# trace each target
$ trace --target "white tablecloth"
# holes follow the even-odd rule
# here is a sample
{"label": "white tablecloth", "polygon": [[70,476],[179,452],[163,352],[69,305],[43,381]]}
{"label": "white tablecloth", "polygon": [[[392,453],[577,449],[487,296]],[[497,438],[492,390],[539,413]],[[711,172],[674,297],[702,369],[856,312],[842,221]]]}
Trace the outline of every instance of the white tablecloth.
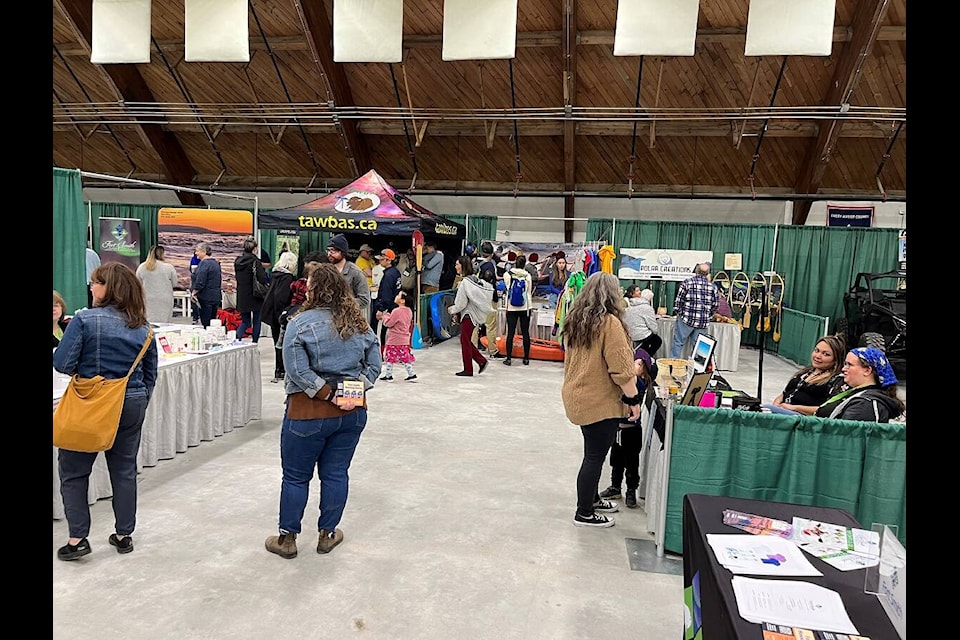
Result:
{"label": "white tablecloth", "polygon": [[[533,308],[530,313],[530,334],[531,338],[557,341],[556,337],[552,332],[554,324],[556,309]],[[500,308],[497,313],[497,329],[498,335],[506,335],[506,309]],[[520,335],[519,323],[516,328],[516,334]],[[541,320],[544,324],[540,324]]]}
{"label": "white tablecloth", "polygon": [[[249,343],[202,355],[189,355],[174,359],[160,358],[157,383],[146,413],[138,456],[138,469],[155,466],[159,460],[170,459],[177,454],[260,418],[262,405],[260,355],[257,346]],[[88,495],[89,502],[113,496],[104,456],[99,454],[91,474]],[[59,488],[57,448],[53,446],[54,502],[54,519],[62,519],[64,515]],[[53,396],[54,409],[65,386],[62,380],[54,383]]]}
{"label": "white tablecloth", "polygon": [[[723,371],[737,371],[741,337],[741,326],[730,323],[709,322],[707,333],[716,339],[717,343],[713,356],[715,369]],[[668,357],[672,344],[676,319],[672,317],[658,317],[658,335],[663,339],[663,345],[658,352],[658,357]],[[691,357],[692,349],[692,341],[688,341],[680,358],[687,359]]]}

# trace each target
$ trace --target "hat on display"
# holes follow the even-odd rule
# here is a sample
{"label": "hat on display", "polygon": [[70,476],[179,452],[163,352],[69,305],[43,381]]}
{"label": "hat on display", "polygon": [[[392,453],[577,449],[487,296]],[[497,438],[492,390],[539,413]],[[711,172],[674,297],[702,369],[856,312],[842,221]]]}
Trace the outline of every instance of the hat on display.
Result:
{"label": "hat on display", "polygon": [[392,261],[396,259],[396,255],[394,251],[388,248],[383,250],[376,256],[375,256],[377,260],[381,259],[386,258]]}
{"label": "hat on display", "polygon": [[517,254],[513,251],[509,251],[507,256],[507,260],[510,262],[515,262],[517,258]]}
{"label": "hat on display", "polygon": [[373,248],[368,244],[365,243],[360,246],[359,251],[361,252],[365,251],[369,251],[372,252]]}
{"label": "hat on display", "polygon": [[534,252],[529,254],[528,259],[528,263],[534,263],[539,261],[539,257],[538,253]]}
{"label": "hat on display", "polygon": [[330,238],[327,248],[333,248],[344,254],[348,254],[349,246],[346,237],[342,234],[336,234]]}
{"label": "hat on display", "polygon": [[565,252],[561,250],[556,252],[555,256],[557,259],[564,258],[565,260]]}

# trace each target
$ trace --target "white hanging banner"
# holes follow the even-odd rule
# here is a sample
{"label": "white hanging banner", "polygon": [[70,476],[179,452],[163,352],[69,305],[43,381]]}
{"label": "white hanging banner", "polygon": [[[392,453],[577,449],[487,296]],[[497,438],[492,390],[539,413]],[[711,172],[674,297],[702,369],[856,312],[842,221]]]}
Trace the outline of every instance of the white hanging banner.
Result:
{"label": "white hanging banner", "polygon": [[403,0],[333,0],[333,52],[334,62],[374,62],[397,63],[402,61]]}
{"label": "white hanging banner", "polygon": [[619,279],[659,280],[682,281],[693,275],[694,268],[699,264],[704,262],[713,263],[713,251],[620,248]]}
{"label": "white hanging banner", "polygon": [[786,55],[830,56],[832,48],[836,0],[750,0],[748,14],[744,54],[748,56]]}
{"label": "white hanging banner", "polygon": [[442,56],[443,61],[494,59],[511,59],[515,57],[516,46],[517,0],[444,0]]}
{"label": "white hanging banner", "polygon": [[151,0],[93,0],[92,11],[91,55],[90,62],[95,64],[150,63],[151,15]]}
{"label": "white hanging banner", "polygon": [[185,52],[184,61],[189,62],[250,62],[248,4],[246,0],[185,0]]}
{"label": "white hanging banner", "polygon": [[614,56],[638,56],[642,55],[665,56],[694,56],[699,4],[699,0],[618,0],[614,45]]}

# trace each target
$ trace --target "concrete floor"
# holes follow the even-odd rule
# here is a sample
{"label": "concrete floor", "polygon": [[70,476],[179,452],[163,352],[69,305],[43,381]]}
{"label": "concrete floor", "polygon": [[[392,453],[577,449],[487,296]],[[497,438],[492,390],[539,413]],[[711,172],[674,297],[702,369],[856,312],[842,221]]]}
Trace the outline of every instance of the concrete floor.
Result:
{"label": "concrete floor", "polygon": [[[279,435],[283,406],[282,384],[270,384],[274,362],[271,339],[262,339],[263,418],[142,471],[139,478],[139,507],[134,553],[120,556],[106,541],[114,526],[110,500],[92,505],[91,554],[76,562],[58,562],[54,552],[68,539],[65,521],[52,522],[53,638],[99,640],[107,638],[246,639],[272,638],[467,639],[678,638],[683,628],[682,575],[631,569],[630,550],[649,540],[644,509],[620,509],[614,527],[602,530],[574,527],[575,481],[583,449],[579,430],[565,419],[559,394],[563,363],[537,361],[508,368],[494,360],[482,376],[454,377],[461,366],[457,339],[416,351],[418,383],[378,382],[370,397],[370,417],[351,468],[350,496],[342,523],[346,541],[327,556],[315,553],[318,481],[314,480],[297,559],[285,560],[264,550],[264,538],[275,534],[280,480]],[[764,355],[764,402],[778,393],[797,366],[773,356]],[[758,351],[742,348],[738,372],[722,372],[734,388],[757,391]],[[660,560],[680,566],[680,559],[668,555]]]}

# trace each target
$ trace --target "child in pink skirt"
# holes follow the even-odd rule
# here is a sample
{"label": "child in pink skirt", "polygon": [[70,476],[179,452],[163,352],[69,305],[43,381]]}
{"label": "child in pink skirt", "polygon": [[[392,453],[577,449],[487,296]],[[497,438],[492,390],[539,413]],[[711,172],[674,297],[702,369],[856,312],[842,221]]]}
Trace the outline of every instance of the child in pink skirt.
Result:
{"label": "child in pink skirt", "polygon": [[412,311],[407,305],[407,294],[401,290],[393,300],[398,306],[391,311],[380,314],[383,325],[387,328],[383,359],[385,366],[384,374],[379,380],[393,381],[393,364],[403,364],[407,374],[405,381],[416,381],[417,377],[412,364],[415,360],[411,348],[411,339],[413,318]]}

